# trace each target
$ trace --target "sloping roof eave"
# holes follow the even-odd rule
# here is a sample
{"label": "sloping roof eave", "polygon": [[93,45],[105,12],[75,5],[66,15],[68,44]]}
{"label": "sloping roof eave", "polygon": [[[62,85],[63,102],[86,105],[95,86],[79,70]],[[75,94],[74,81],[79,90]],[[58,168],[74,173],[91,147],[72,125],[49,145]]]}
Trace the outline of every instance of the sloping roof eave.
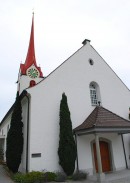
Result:
{"label": "sloping roof eave", "polygon": [[130,121],[121,117],[118,115],[101,106],[97,106],[90,114],[83,123],[76,127],[74,130],[75,133],[80,133],[85,131],[86,134],[89,131],[93,132],[92,133],[96,131],[107,132],[112,132],[110,131],[116,132],[123,131],[123,133],[130,130]]}
{"label": "sloping roof eave", "polygon": [[[3,118],[0,123],[0,127],[1,127],[3,123],[4,123],[6,119],[12,112],[13,111],[15,102],[13,104]],[[26,89],[25,91],[24,89],[23,91],[20,95],[20,99],[22,100],[27,93]]]}
{"label": "sloping roof eave", "polygon": [[126,127],[128,126],[124,127],[120,127],[118,126],[116,127],[94,127],[83,129],[77,130],[73,130],[75,134],[80,135],[94,134],[97,133],[112,133],[125,134],[130,133],[130,126]]}

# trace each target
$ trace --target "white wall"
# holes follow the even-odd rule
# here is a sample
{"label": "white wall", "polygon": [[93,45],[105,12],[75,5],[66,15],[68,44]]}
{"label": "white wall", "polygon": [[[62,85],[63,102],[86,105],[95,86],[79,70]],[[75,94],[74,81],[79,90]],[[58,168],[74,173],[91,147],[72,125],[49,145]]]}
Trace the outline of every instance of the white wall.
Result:
{"label": "white wall", "polygon": [[[99,84],[101,96],[102,106],[127,119],[128,115],[128,110],[130,103],[128,99],[130,96],[130,92],[126,87],[99,55],[88,43],[87,45],[83,47],[71,57],[48,77],[45,80],[34,87],[27,90],[31,96],[31,110],[30,123],[31,121],[30,130],[30,163],[31,170],[37,170],[46,169],[51,171],[59,169],[57,151],[58,147],[59,131],[59,109],[61,97],[63,92],[66,93],[71,114],[71,118],[73,123],[73,128],[74,128],[82,123],[94,108],[91,104],[90,96],[89,87],[90,82],[94,81]],[[31,158],[31,153],[40,153],[42,154],[41,158]],[[94,64],[95,65],[91,66],[88,61],[90,58],[94,60]],[[88,163],[92,169],[91,160],[90,159]],[[117,167],[119,167],[121,163],[117,163]],[[80,166],[84,169],[85,165]],[[90,155],[90,149],[88,153]],[[81,151],[80,153],[85,153]],[[119,158],[115,157],[117,159]]]}
{"label": "white wall", "polygon": [[[68,100],[68,104],[70,109],[73,128],[74,128],[81,124],[86,118],[94,108],[91,104],[90,96],[89,87],[90,82],[94,81],[99,84],[101,96],[102,106],[127,119],[128,117],[128,111],[130,104],[129,100],[130,96],[130,92],[127,88],[121,81],[93,48],[88,44],[84,46],[56,70],[47,77],[44,81],[40,83],[36,86],[27,90],[31,97],[31,108],[30,119],[31,123],[30,128],[30,170],[39,170],[46,169],[51,171],[59,169],[57,151],[58,147],[59,131],[59,109],[61,97],[63,92],[65,92],[67,96]],[[40,153],[42,154],[41,158],[31,158],[31,153]],[[91,66],[88,61],[90,58],[94,60],[94,64],[95,65]],[[81,164],[80,166],[84,168],[85,165]],[[117,164],[117,167],[121,166]],[[90,154],[90,151],[87,153]]]}
{"label": "white wall", "polygon": [[90,175],[93,174],[93,163],[92,152],[93,154],[91,147],[91,140],[92,142],[95,138],[94,135],[86,135],[84,136],[77,136],[77,144],[78,158],[79,170],[81,170],[89,172]]}
{"label": "white wall", "polygon": [[[94,108],[91,104],[90,96],[89,85],[92,81],[96,82],[99,86],[100,90],[102,106],[119,115],[127,119],[128,119],[128,111],[130,104],[129,100],[130,96],[130,92],[127,88],[95,50],[94,50],[92,46],[88,43],[80,49],[64,63],[47,77],[47,78],[34,87],[27,90],[31,95],[30,106],[30,116],[29,147],[29,170],[41,170],[45,169],[51,171],[62,169],[61,168],[58,163],[58,157],[57,153],[59,140],[59,110],[61,97],[63,92],[67,94],[69,108],[71,113],[72,124],[73,128],[77,127],[79,125],[87,118],[90,113]],[[79,165],[80,169],[88,169],[91,173],[93,168],[90,143],[95,136],[91,135],[89,136],[82,136],[78,138],[78,143]],[[117,170],[118,169],[125,167],[124,156],[120,137],[116,134],[109,134],[105,135],[101,134],[102,137],[107,138],[112,141],[112,146],[115,166]],[[20,168],[24,172],[26,168],[26,152],[27,130],[27,101],[25,98],[22,102],[23,110],[23,118],[24,126],[23,130],[24,136],[24,147],[23,151],[22,162]],[[4,148],[6,148],[7,127],[9,123],[10,125],[11,114],[5,119],[4,123],[0,127],[0,136],[3,128],[3,135],[5,135],[5,141]],[[20,84],[21,91],[29,86],[30,78],[26,76],[21,76]],[[124,136],[126,150],[127,160],[129,163],[129,139],[128,134]],[[36,158],[32,158],[32,153],[41,153],[41,157]],[[94,62],[94,65],[90,65],[88,60],[91,58]],[[37,83],[42,79],[38,78]]]}
{"label": "white wall", "polygon": [[5,119],[4,123],[1,124],[0,129],[0,135],[4,136],[4,145],[1,145],[5,148],[3,149],[4,151],[4,160],[6,160],[6,155],[5,157],[6,149],[6,140],[9,127],[10,129],[10,125],[12,113],[11,111],[10,113]]}
{"label": "white wall", "polygon": [[17,85],[19,86],[17,86],[19,89],[19,94],[21,94],[23,90],[30,87],[30,82],[31,80],[35,80],[36,83],[38,83],[42,80],[44,79],[42,78],[37,78],[33,79],[26,75],[23,75],[19,77],[19,81]]}

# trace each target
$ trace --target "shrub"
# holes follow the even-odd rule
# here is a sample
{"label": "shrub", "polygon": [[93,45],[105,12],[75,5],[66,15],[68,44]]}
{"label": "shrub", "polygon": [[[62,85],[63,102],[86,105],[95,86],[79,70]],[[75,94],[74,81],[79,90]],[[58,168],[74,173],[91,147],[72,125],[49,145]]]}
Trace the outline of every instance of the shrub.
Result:
{"label": "shrub", "polygon": [[44,181],[47,182],[55,181],[56,177],[56,174],[53,172],[45,172],[43,178]]}
{"label": "shrub", "polygon": [[76,181],[81,180],[83,180],[87,178],[87,173],[86,173],[82,171],[76,171],[72,176],[72,180]]}
{"label": "shrub", "polygon": [[13,180],[17,183],[35,183],[36,181],[39,182],[44,179],[43,178],[44,173],[43,172],[33,171],[25,174],[20,173],[16,173],[13,178]]}
{"label": "shrub", "polygon": [[67,178],[67,176],[62,172],[57,172],[56,175],[55,181],[58,182],[65,182]]}
{"label": "shrub", "polygon": [[24,182],[25,176],[26,175],[21,173],[17,173],[13,176],[13,180],[17,183],[20,183]]}
{"label": "shrub", "polygon": [[32,171],[32,172],[26,174],[27,179],[31,182],[40,181],[43,179],[43,172],[36,171]]}

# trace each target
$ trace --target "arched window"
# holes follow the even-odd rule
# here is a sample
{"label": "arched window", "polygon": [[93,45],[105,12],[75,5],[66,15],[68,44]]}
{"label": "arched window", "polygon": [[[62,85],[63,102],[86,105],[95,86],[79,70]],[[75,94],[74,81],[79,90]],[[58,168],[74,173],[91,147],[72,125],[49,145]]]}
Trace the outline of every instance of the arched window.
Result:
{"label": "arched window", "polygon": [[30,83],[30,87],[32,87],[36,85],[36,82],[33,80],[31,80]]}
{"label": "arched window", "polygon": [[90,93],[91,103],[94,107],[95,106],[99,104],[100,101],[101,103],[101,100],[99,88],[98,84],[95,82],[91,82],[89,87],[90,89]]}

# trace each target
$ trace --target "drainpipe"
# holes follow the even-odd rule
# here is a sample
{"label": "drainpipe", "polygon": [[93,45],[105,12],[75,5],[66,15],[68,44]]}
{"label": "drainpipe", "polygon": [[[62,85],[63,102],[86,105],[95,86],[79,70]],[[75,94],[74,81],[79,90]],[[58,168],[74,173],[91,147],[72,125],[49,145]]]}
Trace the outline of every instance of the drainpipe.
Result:
{"label": "drainpipe", "polygon": [[28,157],[29,143],[29,119],[30,105],[30,101],[28,96],[26,92],[25,98],[26,96],[28,103],[27,117],[27,136],[26,149],[26,172],[28,172]]}
{"label": "drainpipe", "polygon": [[77,144],[77,135],[75,134],[74,133],[75,137],[76,149],[77,156],[76,160],[77,166],[77,171],[79,171],[79,168],[78,157]]}
{"label": "drainpipe", "polygon": [[128,167],[126,155],[125,147],[124,142],[124,141],[122,133],[121,136],[123,147],[124,154],[126,166],[126,169],[128,169]]}

